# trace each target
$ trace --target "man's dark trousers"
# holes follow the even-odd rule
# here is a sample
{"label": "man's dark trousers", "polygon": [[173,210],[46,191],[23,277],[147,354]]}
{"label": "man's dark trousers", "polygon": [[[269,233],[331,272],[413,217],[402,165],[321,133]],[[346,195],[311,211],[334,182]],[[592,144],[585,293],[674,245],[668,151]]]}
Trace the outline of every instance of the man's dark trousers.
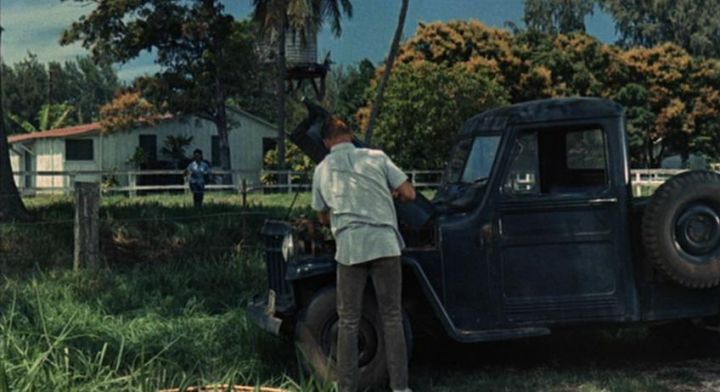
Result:
{"label": "man's dark trousers", "polygon": [[403,327],[401,301],[402,271],[400,257],[387,257],[349,266],[338,264],[337,273],[337,309],[339,317],[339,323],[337,357],[340,392],[356,392],[358,387],[358,333],[362,310],[363,295],[368,276],[372,279],[382,322],[390,383],[391,389],[400,390],[407,388],[408,379],[407,350]]}
{"label": "man's dark trousers", "polygon": [[191,183],[190,186],[191,191],[193,195],[193,200],[195,209],[196,208],[202,208],[204,196],[204,185],[196,184]]}

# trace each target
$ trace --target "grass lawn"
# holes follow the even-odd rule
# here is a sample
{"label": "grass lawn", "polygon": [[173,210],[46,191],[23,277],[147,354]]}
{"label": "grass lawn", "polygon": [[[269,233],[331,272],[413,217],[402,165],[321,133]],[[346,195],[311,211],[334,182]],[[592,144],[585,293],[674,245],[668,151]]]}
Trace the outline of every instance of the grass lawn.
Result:
{"label": "grass lawn", "polygon": [[[285,218],[293,195],[252,195],[244,208],[238,195],[209,195],[203,212],[193,210],[188,196],[104,197],[101,210],[101,246],[108,265],[99,272],[72,272],[72,204],[68,198],[34,198],[26,201],[38,222],[0,226],[0,391],[144,391],[211,383],[232,383],[281,386],[304,391],[327,390],[327,386],[299,381],[292,341],[264,333],[247,321],[244,309],[249,297],[266,286],[257,233],[264,218]],[[627,331],[601,330],[561,331],[546,338],[478,345],[462,345],[441,341],[417,341],[411,369],[411,383],[415,391],[687,391],[720,390],[720,339],[688,327],[667,327],[654,331],[638,328]],[[309,194],[301,194],[291,215],[309,214]]]}

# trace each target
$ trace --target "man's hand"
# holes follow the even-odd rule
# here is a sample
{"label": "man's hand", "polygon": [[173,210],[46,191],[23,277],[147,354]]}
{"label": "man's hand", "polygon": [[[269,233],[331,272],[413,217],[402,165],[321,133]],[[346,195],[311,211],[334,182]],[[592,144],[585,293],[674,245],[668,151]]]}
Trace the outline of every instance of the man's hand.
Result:
{"label": "man's hand", "polygon": [[327,211],[322,211],[318,212],[318,219],[322,225],[329,226],[330,224],[330,214],[329,210],[325,210]]}
{"label": "man's hand", "polygon": [[416,196],[416,191],[412,184],[408,181],[405,181],[396,189],[392,192],[392,197],[402,202],[409,202],[415,200]]}

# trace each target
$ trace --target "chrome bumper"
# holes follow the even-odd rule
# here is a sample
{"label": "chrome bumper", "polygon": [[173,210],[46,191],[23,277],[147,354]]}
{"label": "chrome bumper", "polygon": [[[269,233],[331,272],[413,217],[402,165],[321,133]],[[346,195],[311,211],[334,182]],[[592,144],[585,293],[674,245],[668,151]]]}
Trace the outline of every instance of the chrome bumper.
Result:
{"label": "chrome bumper", "polygon": [[264,330],[276,335],[280,335],[280,330],[283,320],[275,316],[276,310],[276,296],[274,291],[270,290],[266,297],[257,294],[250,302],[247,307],[247,314],[251,321]]}

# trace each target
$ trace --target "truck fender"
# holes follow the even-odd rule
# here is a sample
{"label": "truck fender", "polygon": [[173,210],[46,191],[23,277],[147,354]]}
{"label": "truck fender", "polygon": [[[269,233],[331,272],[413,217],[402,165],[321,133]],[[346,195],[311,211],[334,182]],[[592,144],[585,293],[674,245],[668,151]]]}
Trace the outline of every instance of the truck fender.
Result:
{"label": "truck fender", "polygon": [[[403,280],[412,279],[417,282],[422,291],[423,296],[431,306],[435,315],[449,334],[453,329],[450,319],[430,283],[421,266],[415,259],[403,255],[402,260],[404,274],[413,274],[410,276],[403,276]],[[286,274],[286,281],[299,283],[310,278],[325,277],[329,280],[335,281],[335,274],[337,267],[336,261],[331,257],[321,257],[310,260],[305,259],[300,263],[292,262],[288,263]]]}
{"label": "truck fender", "polygon": [[319,257],[311,260],[304,259],[302,263],[290,262],[287,266],[286,277],[285,275],[286,280],[292,282],[314,277],[325,275],[335,275],[336,267],[336,261],[331,257]]}

